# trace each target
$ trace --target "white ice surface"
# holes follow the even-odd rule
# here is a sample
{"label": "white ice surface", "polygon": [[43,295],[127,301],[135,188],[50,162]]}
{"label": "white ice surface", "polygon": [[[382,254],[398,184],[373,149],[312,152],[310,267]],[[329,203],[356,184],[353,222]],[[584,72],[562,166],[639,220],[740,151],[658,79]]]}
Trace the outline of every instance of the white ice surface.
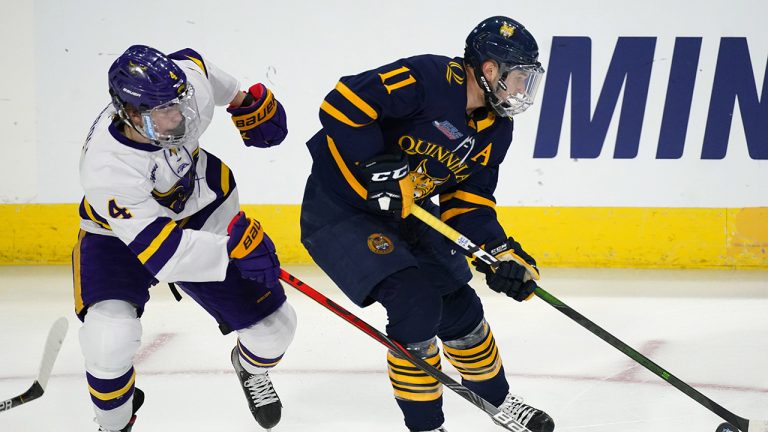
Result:
{"label": "white ice surface", "polygon": [[[561,300],[735,414],[748,418],[768,418],[768,273],[757,271],[666,271],[545,269],[543,287]],[[723,420],[537,298],[522,304],[491,293],[477,277],[473,283],[480,294],[498,343],[513,392],[552,415],[559,431],[598,432],[711,432]],[[260,431],[247,409],[228,359],[234,336],[221,336],[214,321],[188,297],[176,304],[164,284],[156,286],[142,321],[144,329],[143,345],[136,359],[137,383],[148,395],[133,432]],[[270,374],[284,404],[283,420],[273,432],[340,431],[405,431],[385,371],[385,347],[287,285],[289,298],[299,314],[297,336],[281,364]],[[0,267],[0,401],[25,391],[35,377],[48,328],[59,315],[69,318],[70,328],[44,397],[0,414],[0,432],[96,431],[77,336],[80,324],[72,312],[71,275],[67,266],[43,267]],[[446,389],[443,399],[449,432],[502,431],[482,412]],[[378,305],[361,310],[350,303],[316,267],[295,265],[287,270],[383,331],[386,317]],[[443,369],[456,379],[458,376],[446,360]]]}

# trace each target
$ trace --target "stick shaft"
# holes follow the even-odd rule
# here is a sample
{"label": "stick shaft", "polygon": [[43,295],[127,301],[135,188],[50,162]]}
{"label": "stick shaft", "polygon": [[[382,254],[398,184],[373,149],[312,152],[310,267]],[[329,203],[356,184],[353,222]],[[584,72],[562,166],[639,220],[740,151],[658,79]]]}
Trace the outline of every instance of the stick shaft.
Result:
{"label": "stick shaft", "polygon": [[532,432],[510,416],[485,400],[441,371],[420,358],[413,355],[398,343],[330,299],[317,291],[281,268],[280,279],[297,289],[385,346],[409,361],[417,367],[492,417],[496,423],[508,430],[515,432]]}
{"label": "stick shaft", "polygon": [[[749,430],[750,421],[735,414],[718,404],[689,385],[676,377],[642,354],[614,336],[540,287],[536,287],[535,294],[540,298],[600,338],[693,399],[706,408],[737,427],[744,432]],[[466,251],[490,265],[498,265],[498,259],[484,251],[456,230],[417,205],[413,204],[411,213],[426,224],[451,240]]]}

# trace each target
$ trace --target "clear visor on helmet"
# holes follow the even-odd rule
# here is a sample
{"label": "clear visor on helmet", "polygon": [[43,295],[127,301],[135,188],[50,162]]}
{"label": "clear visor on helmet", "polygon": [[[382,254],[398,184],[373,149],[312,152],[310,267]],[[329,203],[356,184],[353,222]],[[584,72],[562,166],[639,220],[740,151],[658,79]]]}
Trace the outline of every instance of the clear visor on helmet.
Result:
{"label": "clear visor on helmet", "polygon": [[494,86],[494,93],[495,97],[491,104],[494,109],[498,114],[509,117],[516,115],[525,111],[533,104],[544,69],[539,65],[510,65],[502,64],[500,67],[500,77],[498,81]]}
{"label": "clear visor on helmet", "polygon": [[143,125],[137,128],[146,138],[150,139],[153,143],[162,147],[177,147],[198,138],[199,118],[199,111],[194,96],[194,88],[188,84],[187,90],[178,98],[140,113]]}

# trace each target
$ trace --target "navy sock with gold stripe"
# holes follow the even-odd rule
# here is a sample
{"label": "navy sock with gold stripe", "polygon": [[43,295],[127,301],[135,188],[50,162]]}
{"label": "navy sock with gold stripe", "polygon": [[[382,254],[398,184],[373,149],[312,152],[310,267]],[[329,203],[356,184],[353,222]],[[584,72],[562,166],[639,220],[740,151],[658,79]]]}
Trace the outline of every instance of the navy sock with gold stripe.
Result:
{"label": "navy sock with gold stripe", "polygon": [[[395,394],[396,400],[404,415],[406,426],[411,430],[431,430],[436,429],[442,425],[444,421],[442,409],[442,384],[415,366],[409,361],[388,352],[387,356],[389,377]],[[436,368],[441,369],[439,349],[432,342],[427,356],[424,360]]]}
{"label": "navy sock with gold stripe", "polygon": [[475,392],[496,406],[500,406],[508,392],[508,387],[502,363],[494,337],[487,323],[483,320],[478,327],[468,335],[458,340],[443,342],[445,354],[450,363],[458,370],[462,377],[462,382],[466,387]]}

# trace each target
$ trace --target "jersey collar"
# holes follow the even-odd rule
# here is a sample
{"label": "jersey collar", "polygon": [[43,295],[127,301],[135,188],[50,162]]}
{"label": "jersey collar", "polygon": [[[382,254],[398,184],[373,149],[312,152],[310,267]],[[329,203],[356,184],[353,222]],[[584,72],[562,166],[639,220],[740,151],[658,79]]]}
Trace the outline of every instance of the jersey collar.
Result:
{"label": "jersey collar", "polygon": [[117,126],[119,123],[114,122],[110,124],[108,129],[113,138],[119,142],[129,147],[139,150],[143,151],[152,152],[162,150],[161,148],[152,144],[146,143],[141,143],[131,140],[125,136],[121,133]]}

